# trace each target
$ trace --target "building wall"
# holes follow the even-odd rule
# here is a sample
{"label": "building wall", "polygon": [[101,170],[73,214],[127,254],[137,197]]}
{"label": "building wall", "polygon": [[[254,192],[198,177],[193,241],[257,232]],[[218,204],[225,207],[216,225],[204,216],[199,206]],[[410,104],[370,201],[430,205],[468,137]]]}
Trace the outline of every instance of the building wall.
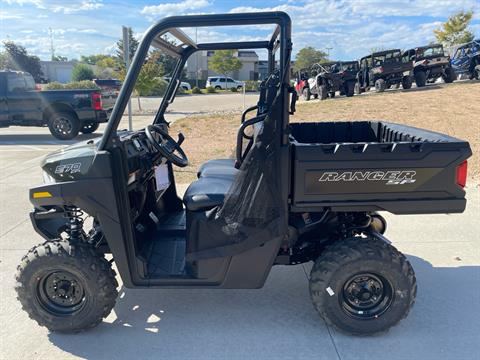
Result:
{"label": "building wall", "polygon": [[[214,55],[214,51],[201,51],[194,54],[188,59],[186,68],[187,74],[187,78],[191,79],[195,79],[197,73],[199,78],[204,80],[211,76],[222,75],[215,72],[209,68],[208,63],[209,58]],[[258,56],[255,51],[239,51],[235,54],[243,64],[241,69],[229,75],[235,79],[243,81],[250,80],[258,80],[258,63],[259,61]]]}
{"label": "building wall", "polygon": [[45,79],[49,82],[54,82],[54,81],[62,83],[67,83],[71,81],[72,72],[75,62],[49,61],[41,61],[40,64]]}

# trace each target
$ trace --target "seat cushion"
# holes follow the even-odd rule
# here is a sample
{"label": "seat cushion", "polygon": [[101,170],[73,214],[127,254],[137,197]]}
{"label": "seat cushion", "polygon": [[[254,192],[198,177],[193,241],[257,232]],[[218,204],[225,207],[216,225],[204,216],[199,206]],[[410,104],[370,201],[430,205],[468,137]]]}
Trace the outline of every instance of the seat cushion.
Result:
{"label": "seat cushion", "polygon": [[233,181],[222,178],[208,177],[203,177],[190,184],[184,195],[183,200],[187,210],[194,211],[207,210],[222,204],[227,193]]}
{"label": "seat cushion", "polygon": [[212,177],[226,179],[232,181],[239,170],[232,166],[225,166],[217,167],[212,166],[205,168],[199,175],[199,177],[203,178],[204,177]]}
{"label": "seat cushion", "polygon": [[235,159],[214,159],[206,162],[201,165],[198,171],[198,177],[200,177],[205,170],[212,168],[234,168],[235,164]]}

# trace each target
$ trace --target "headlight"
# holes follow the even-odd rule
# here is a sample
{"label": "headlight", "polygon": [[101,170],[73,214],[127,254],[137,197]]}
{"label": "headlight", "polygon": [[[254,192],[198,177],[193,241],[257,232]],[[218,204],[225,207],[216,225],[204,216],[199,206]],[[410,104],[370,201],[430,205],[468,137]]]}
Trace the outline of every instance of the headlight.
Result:
{"label": "headlight", "polygon": [[50,184],[55,183],[55,179],[49,174],[45,171],[43,171],[43,183],[46,184]]}

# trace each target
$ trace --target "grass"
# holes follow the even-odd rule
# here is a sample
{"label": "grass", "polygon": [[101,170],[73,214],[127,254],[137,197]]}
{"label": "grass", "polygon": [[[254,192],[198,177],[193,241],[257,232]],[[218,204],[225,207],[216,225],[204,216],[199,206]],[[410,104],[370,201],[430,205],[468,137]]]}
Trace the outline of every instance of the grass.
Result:
{"label": "grass", "polygon": [[[324,121],[381,120],[414,126],[443,133],[469,141],[474,155],[469,160],[469,175],[477,186],[480,182],[480,166],[479,162],[480,146],[480,82],[476,82],[462,82],[445,85],[441,84],[431,85],[421,89],[413,89],[409,91],[388,91],[382,94],[369,94],[350,98],[340,97],[323,101],[317,100],[298,104],[296,114],[290,118],[290,122],[307,121]],[[195,116],[179,120],[172,125],[172,133],[183,132],[186,137],[183,147],[189,157],[190,163],[188,167],[176,170],[178,182],[185,183],[194,181],[199,165],[208,159],[232,157],[235,149],[236,135],[240,121],[240,114],[236,115],[212,116]]]}

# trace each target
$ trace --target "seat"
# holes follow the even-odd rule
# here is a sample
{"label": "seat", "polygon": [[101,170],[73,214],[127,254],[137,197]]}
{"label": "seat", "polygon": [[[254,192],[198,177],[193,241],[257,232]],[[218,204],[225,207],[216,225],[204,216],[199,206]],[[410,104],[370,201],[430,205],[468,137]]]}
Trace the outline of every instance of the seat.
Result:
{"label": "seat", "polygon": [[190,184],[185,193],[183,199],[186,209],[190,211],[198,211],[211,209],[214,207],[222,204],[228,192],[233,181],[225,178],[208,177],[202,177]]}
{"label": "seat", "polygon": [[201,165],[198,171],[198,177],[206,177],[205,175],[211,174],[215,175],[224,174],[231,175],[236,173],[235,163],[235,159],[213,159],[207,161]]}

